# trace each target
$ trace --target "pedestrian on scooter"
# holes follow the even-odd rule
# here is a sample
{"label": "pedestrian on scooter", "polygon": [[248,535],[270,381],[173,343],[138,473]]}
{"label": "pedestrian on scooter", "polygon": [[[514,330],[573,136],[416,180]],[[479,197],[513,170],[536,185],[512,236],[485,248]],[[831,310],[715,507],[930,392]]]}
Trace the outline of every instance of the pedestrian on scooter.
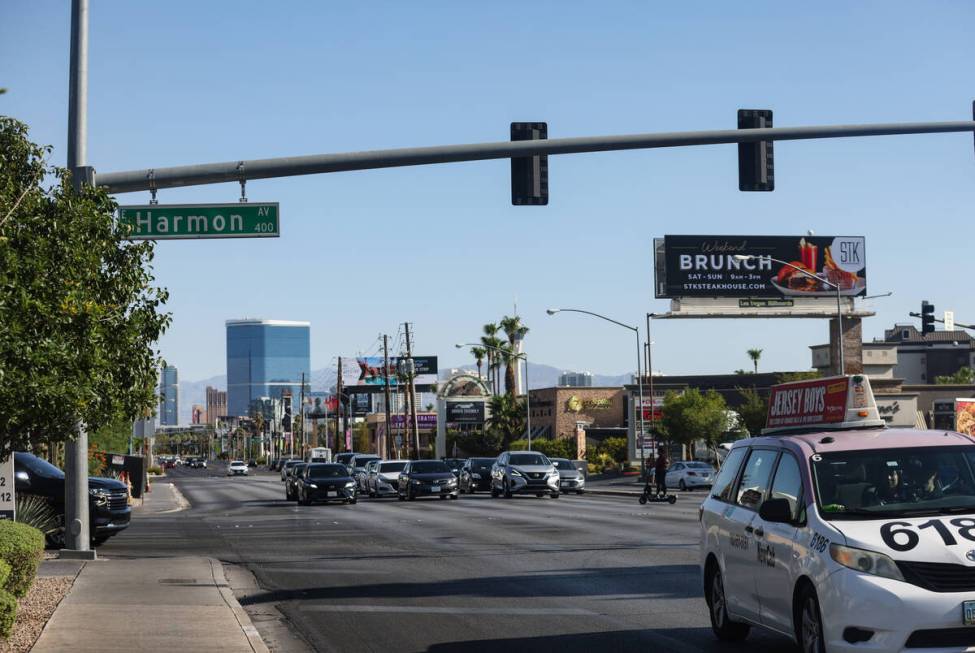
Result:
{"label": "pedestrian on scooter", "polygon": [[655,464],[655,471],[656,491],[658,496],[667,496],[666,479],[666,474],[669,464],[666,448],[663,446],[658,447],[658,453]]}

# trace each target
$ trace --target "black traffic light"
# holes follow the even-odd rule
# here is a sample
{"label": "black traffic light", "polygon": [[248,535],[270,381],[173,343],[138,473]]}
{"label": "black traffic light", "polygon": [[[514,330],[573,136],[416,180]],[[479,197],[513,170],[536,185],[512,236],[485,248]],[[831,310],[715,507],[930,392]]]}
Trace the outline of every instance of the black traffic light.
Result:
{"label": "black traffic light", "polygon": [[934,322],[935,322],[934,313],[935,307],[927,301],[922,301],[921,311],[922,329],[923,334],[933,333],[935,331]]}
{"label": "black traffic light", "polygon": [[[513,205],[548,205],[548,167],[547,154],[527,157],[511,158],[511,200]],[[510,137],[512,141],[537,140],[547,140],[547,123],[541,122],[513,122],[510,126]]]}
{"label": "black traffic light", "polygon": [[[769,140],[738,144],[739,178],[739,191],[774,191],[773,141]],[[752,110],[740,109],[737,114],[739,129],[772,128],[772,110]]]}

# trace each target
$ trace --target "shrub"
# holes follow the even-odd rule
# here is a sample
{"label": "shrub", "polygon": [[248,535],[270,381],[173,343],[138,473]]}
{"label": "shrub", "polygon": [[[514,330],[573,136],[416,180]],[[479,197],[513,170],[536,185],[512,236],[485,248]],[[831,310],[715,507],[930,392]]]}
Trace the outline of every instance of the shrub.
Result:
{"label": "shrub", "polygon": [[3,589],[19,598],[26,594],[33,582],[43,553],[45,541],[44,535],[37,529],[25,524],[9,521],[0,521],[0,559],[4,560],[12,569]]}
{"label": "shrub", "polygon": [[9,636],[13,628],[16,616],[17,608],[17,601],[15,597],[7,592],[0,590],[0,638],[5,638]]}
{"label": "shrub", "polygon": [[56,532],[60,527],[60,521],[58,513],[53,507],[49,499],[41,496],[29,494],[17,494],[16,499],[16,521],[38,529],[45,536]]}
{"label": "shrub", "polygon": [[4,585],[8,579],[11,572],[11,568],[9,564],[2,560],[0,560],[0,588]]}
{"label": "shrub", "polygon": [[147,473],[155,475],[162,475],[163,471],[161,467],[157,465],[153,465],[148,468]]}
{"label": "shrub", "polygon": [[597,453],[601,454],[605,454],[612,460],[618,463],[624,462],[627,457],[627,439],[620,437],[612,437],[604,440],[597,447]]}

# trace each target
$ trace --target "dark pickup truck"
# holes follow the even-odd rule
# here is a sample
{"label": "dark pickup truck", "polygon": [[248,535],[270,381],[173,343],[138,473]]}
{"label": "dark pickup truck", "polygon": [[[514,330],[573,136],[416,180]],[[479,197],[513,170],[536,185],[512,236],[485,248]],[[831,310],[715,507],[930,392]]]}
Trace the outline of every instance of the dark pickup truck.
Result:
{"label": "dark pickup truck", "polygon": [[[108,539],[128,527],[131,515],[131,509],[128,504],[128,490],[125,484],[115,479],[96,477],[88,477],[91,542],[93,546],[101,545]],[[65,476],[63,471],[45,460],[24,452],[15,452],[15,491],[22,495],[36,495],[47,499],[57,515],[60,523],[64,523],[65,503]],[[57,546],[63,545],[63,532],[48,536],[49,544]]]}

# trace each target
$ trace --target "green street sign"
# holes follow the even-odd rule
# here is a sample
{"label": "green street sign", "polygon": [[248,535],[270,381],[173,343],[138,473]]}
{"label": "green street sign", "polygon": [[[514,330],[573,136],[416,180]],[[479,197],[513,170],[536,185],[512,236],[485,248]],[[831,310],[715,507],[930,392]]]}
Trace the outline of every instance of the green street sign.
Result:
{"label": "green street sign", "polygon": [[119,207],[119,222],[132,228],[130,239],[140,240],[198,239],[205,238],[249,238],[276,237],[280,236],[279,203],[263,203],[202,204],[192,205],[143,205]]}

